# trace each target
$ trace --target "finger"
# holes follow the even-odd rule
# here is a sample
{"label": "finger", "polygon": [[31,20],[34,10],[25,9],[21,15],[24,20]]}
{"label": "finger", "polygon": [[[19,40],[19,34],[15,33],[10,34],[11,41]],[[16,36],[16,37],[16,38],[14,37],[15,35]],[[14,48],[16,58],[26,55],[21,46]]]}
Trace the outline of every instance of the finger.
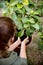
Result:
{"label": "finger", "polygon": [[22,42],[26,44],[28,41],[29,43],[28,37],[26,37]]}
{"label": "finger", "polygon": [[18,37],[18,40],[20,40],[20,37]]}
{"label": "finger", "polygon": [[27,36],[28,41],[29,39],[29,37]]}
{"label": "finger", "polygon": [[29,40],[29,37],[27,37],[23,40]]}
{"label": "finger", "polygon": [[20,36],[19,38],[18,36],[18,41],[21,42]]}

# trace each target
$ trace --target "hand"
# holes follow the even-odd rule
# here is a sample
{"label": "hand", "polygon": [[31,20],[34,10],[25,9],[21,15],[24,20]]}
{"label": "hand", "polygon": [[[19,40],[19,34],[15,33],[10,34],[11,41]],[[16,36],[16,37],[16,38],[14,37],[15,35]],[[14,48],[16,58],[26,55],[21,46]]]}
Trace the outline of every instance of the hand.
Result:
{"label": "hand", "polygon": [[9,47],[8,51],[12,51],[21,44],[21,41],[19,37],[18,36],[18,40],[9,46]]}
{"label": "hand", "polygon": [[29,41],[29,37],[27,37],[21,42],[24,44],[28,43]]}

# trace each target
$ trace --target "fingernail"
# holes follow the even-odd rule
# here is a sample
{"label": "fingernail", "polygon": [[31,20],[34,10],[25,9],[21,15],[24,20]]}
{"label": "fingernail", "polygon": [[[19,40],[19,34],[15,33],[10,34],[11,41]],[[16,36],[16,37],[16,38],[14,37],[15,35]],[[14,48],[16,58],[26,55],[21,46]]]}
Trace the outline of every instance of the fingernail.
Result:
{"label": "fingernail", "polygon": [[28,35],[27,38],[29,38]]}
{"label": "fingernail", "polygon": [[18,36],[18,41],[20,39]]}

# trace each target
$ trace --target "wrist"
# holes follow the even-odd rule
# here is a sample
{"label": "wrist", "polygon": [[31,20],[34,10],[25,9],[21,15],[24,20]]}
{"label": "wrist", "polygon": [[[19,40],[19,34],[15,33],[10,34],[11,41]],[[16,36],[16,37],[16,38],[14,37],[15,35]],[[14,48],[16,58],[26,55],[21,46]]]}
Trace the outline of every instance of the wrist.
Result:
{"label": "wrist", "polygon": [[25,43],[22,42],[21,45],[21,47],[25,47]]}
{"label": "wrist", "polygon": [[25,43],[23,41],[21,44],[25,45]]}

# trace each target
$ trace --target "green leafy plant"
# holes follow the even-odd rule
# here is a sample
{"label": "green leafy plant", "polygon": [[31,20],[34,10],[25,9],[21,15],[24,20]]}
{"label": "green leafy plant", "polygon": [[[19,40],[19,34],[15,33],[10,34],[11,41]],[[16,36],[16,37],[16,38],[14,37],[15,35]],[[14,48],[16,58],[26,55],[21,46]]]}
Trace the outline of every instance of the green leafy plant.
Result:
{"label": "green leafy plant", "polygon": [[41,28],[39,27],[41,27],[40,22],[40,16],[39,18],[40,14],[40,11],[35,9],[34,10],[35,5],[32,0],[31,1],[29,0],[10,0],[10,3],[6,1],[3,3],[5,3],[3,9],[4,9],[3,14],[3,16],[8,16],[13,20],[16,25],[17,29],[18,30],[20,31],[17,31],[16,36],[18,37],[22,37],[24,35],[24,31],[26,35],[29,36],[33,36],[31,35],[35,32],[34,31],[38,30],[39,32]]}

